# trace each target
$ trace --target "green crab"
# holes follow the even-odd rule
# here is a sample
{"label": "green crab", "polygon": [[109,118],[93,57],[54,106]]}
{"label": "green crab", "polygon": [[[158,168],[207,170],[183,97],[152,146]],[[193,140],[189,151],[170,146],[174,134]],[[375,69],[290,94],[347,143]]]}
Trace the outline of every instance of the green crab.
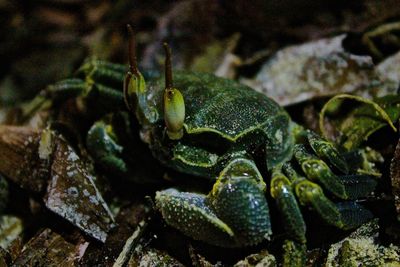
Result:
{"label": "green crab", "polygon": [[[227,247],[251,246],[270,238],[272,233],[267,193],[274,199],[289,239],[301,244],[306,244],[306,228],[299,205],[308,206],[315,210],[327,223],[343,229],[353,228],[370,219],[373,214],[352,200],[368,195],[376,185],[376,179],[367,175],[348,175],[348,167],[345,160],[332,143],[292,122],[287,112],[271,99],[235,81],[217,77],[211,74],[180,71],[172,73],[170,48],[164,43],[166,54],[164,77],[152,77],[146,80],[138,69],[135,48],[135,40],[132,33],[129,46],[129,69],[125,77],[123,92],[125,102],[133,118],[133,122],[140,131],[140,138],[147,144],[155,158],[165,166],[187,174],[216,180],[209,194],[185,192],[172,188],[156,192],[155,203],[166,223],[180,230],[186,235],[213,245]],[[129,168],[118,156],[124,148],[119,146],[111,128],[103,123],[97,123],[90,129],[88,137],[88,147],[95,159],[100,160],[111,169]],[[108,77],[120,77],[119,72],[108,68]],[[334,202],[325,195],[324,190],[335,200],[346,200],[339,203]]]}

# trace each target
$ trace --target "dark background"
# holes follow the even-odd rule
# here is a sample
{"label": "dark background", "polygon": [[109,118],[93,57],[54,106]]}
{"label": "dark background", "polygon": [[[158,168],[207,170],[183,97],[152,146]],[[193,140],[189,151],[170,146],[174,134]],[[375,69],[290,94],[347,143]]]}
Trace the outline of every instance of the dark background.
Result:
{"label": "dark background", "polygon": [[[174,67],[189,68],[195,56],[203,52],[212,41],[227,39],[235,33],[240,33],[239,43],[234,52],[242,58],[247,58],[262,50],[274,51],[286,45],[337,34],[341,32],[361,32],[387,21],[398,19],[400,15],[400,6],[397,0],[377,1],[348,1],[344,0],[328,1],[313,1],[297,0],[293,1],[200,0],[174,1],[149,0],[143,1],[122,0],[116,1],[72,0],[10,1],[0,0],[0,103],[4,105],[14,105],[16,101],[29,99],[48,84],[71,75],[87,56],[93,56],[121,63],[127,63],[127,34],[125,25],[130,22],[137,32],[141,65],[150,68],[158,68],[162,51],[160,45],[162,41],[168,41],[174,50]],[[242,71],[246,75],[253,74],[254,68]],[[356,46],[355,50],[363,50]]]}

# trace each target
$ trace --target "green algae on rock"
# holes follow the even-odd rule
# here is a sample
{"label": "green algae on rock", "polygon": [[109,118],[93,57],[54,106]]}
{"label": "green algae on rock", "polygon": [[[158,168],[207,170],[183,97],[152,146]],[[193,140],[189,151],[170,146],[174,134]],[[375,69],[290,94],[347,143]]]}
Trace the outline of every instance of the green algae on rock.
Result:
{"label": "green algae on rock", "polygon": [[384,245],[379,242],[379,229],[378,220],[376,218],[370,222],[363,225],[358,229],[352,233],[346,238],[339,242],[334,244],[330,247],[326,261],[326,267],[335,267],[344,266],[348,267],[367,266],[397,266],[400,262],[400,247],[392,244],[388,245]]}

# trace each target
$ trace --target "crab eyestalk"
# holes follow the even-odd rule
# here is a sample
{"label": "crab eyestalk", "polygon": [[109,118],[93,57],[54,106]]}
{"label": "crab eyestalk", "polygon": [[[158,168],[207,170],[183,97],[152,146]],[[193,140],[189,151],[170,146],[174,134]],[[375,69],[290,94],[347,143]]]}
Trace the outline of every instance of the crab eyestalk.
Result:
{"label": "crab eyestalk", "polygon": [[136,40],[134,32],[131,26],[128,23],[127,27],[129,34],[129,70],[125,77],[123,90],[125,103],[127,107],[130,111],[134,111],[137,105],[137,93],[139,92],[141,93],[145,91],[146,87],[145,81],[143,76],[138,69],[137,63],[136,50]]}
{"label": "crab eyestalk", "polygon": [[173,87],[172,73],[171,58],[171,51],[168,44],[164,43],[165,53],[166,51],[165,70],[165,88],[163,101],[164,105],[164,118],[167,130],[167,134],[170,139],[175,140],[180,139],[183,135],[183,127],[185,116],[185,105],[183,96],[181,92],[177,89]]}

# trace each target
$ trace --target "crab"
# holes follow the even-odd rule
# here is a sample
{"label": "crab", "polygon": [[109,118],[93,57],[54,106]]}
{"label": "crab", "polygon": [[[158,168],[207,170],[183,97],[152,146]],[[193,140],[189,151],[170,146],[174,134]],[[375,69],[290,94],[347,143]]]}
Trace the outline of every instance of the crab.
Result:
{"label": "crab", "polygon": [[[305,129],[293,122],[286,111],[271,99],[236,81],[217,77],[211,74],[182,71],[172,71],[171,60],[171,51],[168,45],[164,44],[166,55],[164,77],[153,78],[146,80],[138,68],[133,30],[129,27],[131,34],[129,49],[129,67],[124,84],[124,99],[139,128],[142,140],[147,143],[154,157],[165,166],[186,174],[216,180],[209,194],[186,192],[171,188],[156,192],[155,203],[166,223],[194,239],[203,241],[216,246],[231,247],[251,246],[271,237],[272,231],[266,194],[268,190],[279,210],[286,230],[291,239],[301,244],[306,242],[306,227],[299,205],[310,206],[329,224],[344,229],[356,227],[372,217],[371,213],[361,205],[352,200],[368,195],[376,185],[376,179],[367,175],[348,175],[348,167],[345,160],[334,145],[313,132]],[[324,191],[328,191],[329,196],[343,201],[336,203],[326,196]]]}
{"label": "crab", "polygon": [[[103,101],[103,114],[111,111],[124,110],[123,101],[130,114],[128,120],[140,133],[141,140],[147,145],[155,159],[169,168],[192,177],[196,176],[216,181],[208,194],[182,191],[176,188],[168,188],[155,193],[155,206],[167,224],[179,230],[189,237],[217,246],[228,247],[252,246],[271,238],[273,229],[271,223],[268,200],[273,198],[290,242],[285,245],[290,250],[296,243],[303,247],[306,243],[306,227],[300,207],[305,206],[315,210],[326,223],[342,229],[350,229],[358,226],[372,218],[372,213],[355,201],[371,193],[376,185],[376,178],[366,174],[351,174],[345,159],[334,144],[293,122],[287,112],[270,98],[236,81],[218,77],[211,74],[185,71],[172,71],[171,51],[168,45],[164,44],[166,54],[165,75],[152,75],[140,73],[137,62],[134,32],[129,27],[131,34],[129,45],[129,68],[125,76],[126,67],[98,61],[87,61],[81,69],[85,76],[85,80],[66,80],[50,88],[48,92],[58,95],[66,91],[78,94],[83,91],[88,102]],[[121,156],[125,148],[119,144],[112,125],[103,120],[94,124],[87,134],[87,148],[93,158],[114,175],[129,174],[130,167]],[[124,79],[123,92],[102,85],[102,83],[116,84]]]}

